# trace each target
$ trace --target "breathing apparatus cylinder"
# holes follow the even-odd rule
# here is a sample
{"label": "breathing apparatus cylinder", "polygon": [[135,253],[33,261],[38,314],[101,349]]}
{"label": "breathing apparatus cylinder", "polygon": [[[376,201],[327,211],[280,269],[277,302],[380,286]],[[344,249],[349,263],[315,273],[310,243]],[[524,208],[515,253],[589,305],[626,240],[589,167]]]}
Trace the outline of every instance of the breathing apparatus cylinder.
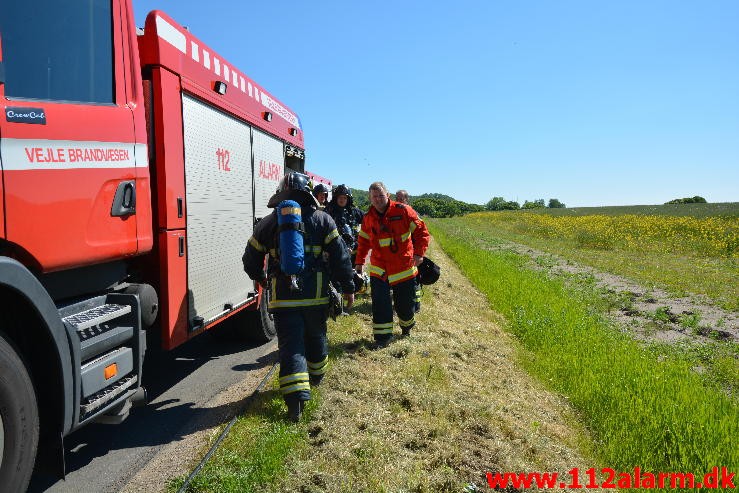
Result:
{"label": "breathing apparatus cylinder", "polygon": [[297,286],[296,280],[295,276],[303,271],[304,265],[304,231],[301,213],[301,208],[299,204],[292,200],[284,200],[279,203],[277,207],[277,219],[279,235],[279,251],[280,267],[283,273],[292,277],[293,285]]}

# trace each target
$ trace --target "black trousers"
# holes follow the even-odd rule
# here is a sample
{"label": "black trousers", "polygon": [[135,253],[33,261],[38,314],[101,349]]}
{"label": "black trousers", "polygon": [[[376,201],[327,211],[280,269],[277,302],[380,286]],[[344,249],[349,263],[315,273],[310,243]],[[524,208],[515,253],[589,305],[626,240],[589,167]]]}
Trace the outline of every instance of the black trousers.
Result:
{"label": "black trousers", "polygon": [[416,280],[412,278],[392,286],[387,281],[371,276],[371,290],[373,321],[373,333],[375,340],[381,341],[390,338],[393,333],[393,308],[398,317],[400,327],[409,330],[415,325],[414,312],[415,314]]}
{"label": "black trousers", "polygon": [[327,368],[328,358],[327,329],[327,305],[275,312],[274,316],[277,332],[280,363],[279,381],[281,392],[285,400],[294,399],[305,401],[310,399],[310,383],[319,383]]}

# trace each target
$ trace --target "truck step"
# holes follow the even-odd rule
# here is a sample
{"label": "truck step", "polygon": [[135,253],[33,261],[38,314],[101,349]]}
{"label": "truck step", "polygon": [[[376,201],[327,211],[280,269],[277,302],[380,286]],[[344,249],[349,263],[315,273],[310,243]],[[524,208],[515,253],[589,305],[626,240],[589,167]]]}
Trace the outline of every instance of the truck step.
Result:
{"label": "truck step", "polygon": [[116,398],[135,386],[138,380],[137,375],[132,375],[118,381],[114,384],[106,388],[84,400],[80,405],[80,422],[88,417],[88,415],[97,410],[102,408],[107,404],[111,402]]}
{"label": "truck step", "polygon": [[87,331],[87,330],[131,312],[131,305],[105,304],[100,306],[86,310],[64,318],[63,320],[73,326],[83,340],[97,335],[94,331]]}

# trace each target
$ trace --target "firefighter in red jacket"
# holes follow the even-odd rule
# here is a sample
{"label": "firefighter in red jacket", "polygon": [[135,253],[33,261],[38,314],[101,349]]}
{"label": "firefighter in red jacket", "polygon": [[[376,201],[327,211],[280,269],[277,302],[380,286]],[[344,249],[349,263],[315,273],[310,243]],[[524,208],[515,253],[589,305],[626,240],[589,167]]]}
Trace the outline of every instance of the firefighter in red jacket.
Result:
{"label": "firefighter in red jacket", "polygon": [[414,307],[417,266],[420,265],[429,243],[430,236],[426,227],[412,208],[401,203],[390,200],[386,187],[382,182],[376,182],[369,186],[370,209],[364,216],[358,238],[357,259],[356,271],[362,274],[367,253],[371,250],[370,263],[367,267],[370,276],[373,319],[373,334],[378,347],[386,346],[393,338],[393,302],[403,336],[408,335],[415,324]]}

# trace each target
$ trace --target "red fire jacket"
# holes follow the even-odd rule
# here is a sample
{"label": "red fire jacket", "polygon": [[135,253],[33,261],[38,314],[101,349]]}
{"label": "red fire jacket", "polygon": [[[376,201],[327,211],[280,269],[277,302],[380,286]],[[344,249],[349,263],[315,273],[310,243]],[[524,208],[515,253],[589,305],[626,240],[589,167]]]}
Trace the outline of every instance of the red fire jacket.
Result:
{"label": "red fire jacket", "polygon": [[414,255],[424,256],[430,240],[428,231],[424,223],[411,207],[391,200],[387,209],[381,216],[374,207],[370,207],[369,212],[364,216],[358,238],[358,243],[356,259],[358,265],[363,264],[369,250],[371,249],[370,264],[367,268],[369,275],[387,280],[391,286],[416,276],[418,270],[414,264]]}

